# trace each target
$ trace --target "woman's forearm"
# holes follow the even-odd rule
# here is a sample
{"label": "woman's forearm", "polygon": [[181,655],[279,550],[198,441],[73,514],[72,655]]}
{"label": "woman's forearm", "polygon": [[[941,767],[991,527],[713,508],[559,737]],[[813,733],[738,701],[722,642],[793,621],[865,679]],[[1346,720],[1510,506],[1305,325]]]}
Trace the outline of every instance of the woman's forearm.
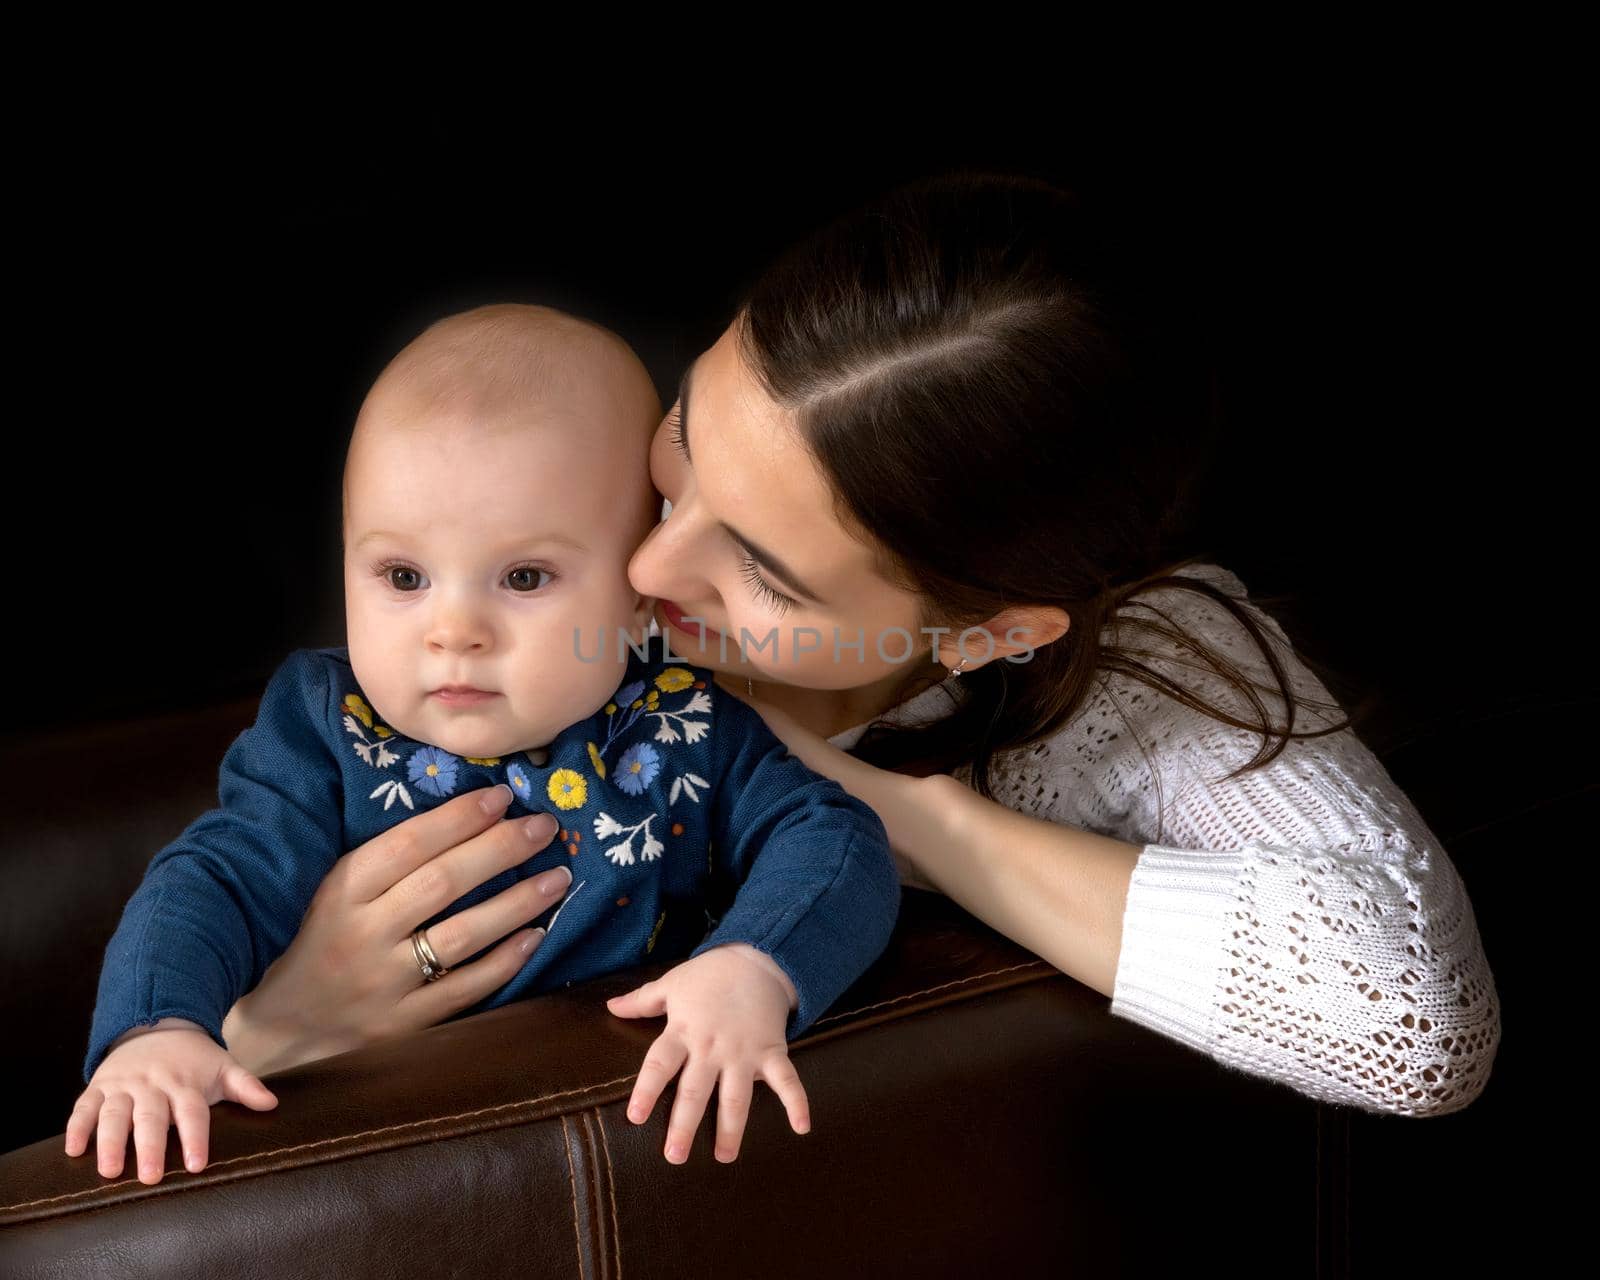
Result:
{"label": "woman's forearm", "polygon": [[1020,813],[983,797],[947,774],[914,779],[853,761],[859,768],[841,766],[835,780],[880,814],[896,852],[914,861],[920,872],[963,908],[1076,979],[1108,997],[1113,996],[1128,888],[1142,847]]}

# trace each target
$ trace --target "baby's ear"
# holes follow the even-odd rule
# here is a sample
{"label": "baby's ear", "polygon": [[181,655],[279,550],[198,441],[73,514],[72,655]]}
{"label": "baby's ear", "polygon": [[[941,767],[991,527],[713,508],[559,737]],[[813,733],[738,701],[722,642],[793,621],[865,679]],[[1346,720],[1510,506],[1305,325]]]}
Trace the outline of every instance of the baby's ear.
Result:
{"label": "baby's ear", "polygon": [[633,615],[633,625],[647,633],[653,616],[657,600],[652,597],[645,597],[636,593]]}

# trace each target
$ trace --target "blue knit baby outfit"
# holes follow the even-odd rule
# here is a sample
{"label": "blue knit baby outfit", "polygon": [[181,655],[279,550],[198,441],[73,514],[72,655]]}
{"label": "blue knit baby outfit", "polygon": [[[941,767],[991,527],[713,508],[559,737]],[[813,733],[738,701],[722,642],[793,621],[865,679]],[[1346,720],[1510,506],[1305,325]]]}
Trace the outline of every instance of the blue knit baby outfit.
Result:
{"label": "blue knit baby outfit", "polygon": [[254,988],[297,932],[312,896],[336,860],[394,824],[467,791],[505,781],[515,793],[507,818],[549,810],[562,828],[546,849],[467,892],[424,923],[427,927],[561,862],[574,873],[565,898],[534,920],[548,934],[511,980],[457,1018],[595,976],[649,963],[686,959],[725,942],[746,942],[772,957],[792,980],[800,998],[785,1027],[788,1041],[803,1033],[885,949],[899,911],[900,885],[883,824],[871,808],[796,759],[749,706],[716,688],[711,671],[668,656],[664,637],[649,636],[644,655],[630,651],[622,683],[604,709],[563,731],[547,749],[491,759],[464,758],[403,736],[383,725],[358,687],[344,647],[297,650],[273,673],[254,723],[232,743],[221,765],[218,807],[204,814],[154,857],[106,948],[84,1071],[87,1084],[112,1042],[127,1029],[174,1015],[196,1021],[222,1046],[221,1023],[237,999]]}

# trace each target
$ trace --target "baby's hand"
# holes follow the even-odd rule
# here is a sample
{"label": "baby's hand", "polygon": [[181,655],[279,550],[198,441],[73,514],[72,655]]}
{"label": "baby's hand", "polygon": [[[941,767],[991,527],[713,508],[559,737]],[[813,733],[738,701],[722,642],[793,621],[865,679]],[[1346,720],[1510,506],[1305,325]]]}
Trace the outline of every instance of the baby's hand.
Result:
{"label": "baby's hand", "polygon": [[648,1051],[629,1104],[627,1116],[635,1125],[647,1121],[663,1088],[688,1059],[669,1120],[665,1156],[670,1163],[684,1163],[714,1085],[718,1088],[716,1159],[727,1164],[736,1158],[745,1127],[754,1079],[761,1078],[779,1095],[795,1133],[806,1134],[810,1128],[808,1099],[788,1055],[785,1035],[792,991],[772,962],[744,944],[727,944],[707,950],[654,980],[606,1002],[611,1012],[621,1017],[668,1015],[667,1026]]}
{"label": "baby's hand", "polygon": [[186,1019],[166,1018],[152,1026],[130,1029],[106,1054],[72,1110],[66,1130],[65,1151],[70,1156],[82,1155],[97,1124],[98,1171],[106,1178],[121,1174],[131,1118],[141,1181],[153,1186],[163,1177],[169,1124],[176,1121],[189,1172],[199,1172],[208,1160],[209,1105],[228,1099],[261,1111],[277,1106],[277,1099],[258,1078],[244,1068],[202,1028]]}

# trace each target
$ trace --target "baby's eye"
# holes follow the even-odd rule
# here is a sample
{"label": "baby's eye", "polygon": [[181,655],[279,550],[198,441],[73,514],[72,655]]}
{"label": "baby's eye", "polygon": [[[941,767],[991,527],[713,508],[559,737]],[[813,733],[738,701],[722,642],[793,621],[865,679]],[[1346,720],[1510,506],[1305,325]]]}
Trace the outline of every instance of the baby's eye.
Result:
{"label": "baby's eye", "polygon": [[555,576],[537,566],[527,565],[518,567],[508,572],[507,580],[517,592],[530,592],[538,589],[540,585],[538,579],[541,574],[549,580]]}
{"label": "baby's eye", "polygon": [[421,576],[415,569],[399,564],[383,564],[378,567],[378,572],[393,589],[403,592],[409,592],[419,590],[421,586]]}

